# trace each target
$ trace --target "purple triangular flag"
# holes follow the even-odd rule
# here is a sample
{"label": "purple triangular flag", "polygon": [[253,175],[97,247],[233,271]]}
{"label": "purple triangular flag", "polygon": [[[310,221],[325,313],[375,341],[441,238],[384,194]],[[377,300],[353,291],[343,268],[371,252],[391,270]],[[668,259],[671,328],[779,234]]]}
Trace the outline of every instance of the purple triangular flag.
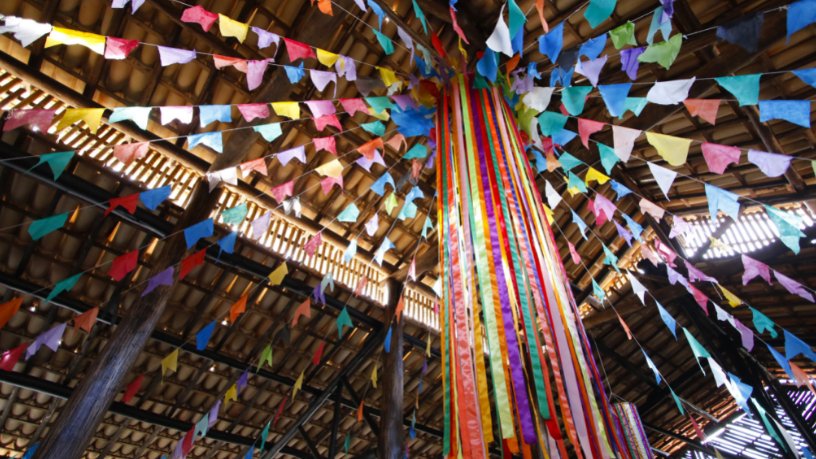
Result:
{"label": "purple triangular flag", "polygon": [[148,280],[147,286],[140,296],[143,297],[150,293],[160,286],[170,286],[173,284],[174,268],[172,266],[159,273],[154,276]]}

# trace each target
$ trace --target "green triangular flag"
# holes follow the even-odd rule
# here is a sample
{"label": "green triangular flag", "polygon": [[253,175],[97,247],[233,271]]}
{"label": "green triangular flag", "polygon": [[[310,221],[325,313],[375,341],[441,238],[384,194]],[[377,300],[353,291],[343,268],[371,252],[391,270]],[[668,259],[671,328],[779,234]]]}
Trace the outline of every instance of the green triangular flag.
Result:
{"label": "green triangular flag", "polygon": [[613,29],[609,32],[610,38],[616,49],[620,49],[624,46],[629,45],[638,45],[635,36],[635,24],[630,21]]}
{"label": "green triangular flag", "polygon": [[519,30],[523,27],[526,22],[526,16],[514,0],[508,0],[508,24],[509,34],[511,38],[515,37]]}
{"label": "green triangular flag", "polygon": [[669,389],[676,405],[681,414],[681,415],[685,415],[685,411],[683,407],[682,402],[680,399],[673,390],[672,390],[670,386]]}
{"label": "green triangular flag", "polygon": [[619,159],[615,153],[613,148],[601,143],[597,143],[598,148],[600,157],[601,163],[608,175],[612,173],[613,168]]}
{"label": "green triangular flag", "polygon": [[376,37],[376,38],[383,50],[386,55],[391,55],[394,51],[394,46],[392,40],[387,36],[376,30],[372,29]]}
{"label": "green triangular flag", "polygon": [[385,200],[384,206],[388,214],[390,215],[392,211],[398,204],[398,202],[395,194],[391,192]]}
{"label": "green triangular flag", "polygon": [[267,345],[263,350],[260,357],[258,364],[257,363],[256,374],[266,363],[271,367],[273,364],[273,351],[271,345]]}
{"label": "green triangular flag", "polygon": [[33,240],[38,240],[46,235],[63,227],[67,221],[70,212],[60,214],[33,221],[29,226],[28,231]]}
{"label": "green triangular flag", "polygon": [[40,155],[38,163],[33,167],[36,167],[42,164],[48,164],[54,176],[54,179],[57,180],[63,172],[73,157],[75,153],[74,151],[67,151],[65,152],[58,152]]}
{"label": "green triangular flag", "polygon": [[700,358],[711,358],[711,356],[708,352],[684,326],[683,331],[688,341],[692,351],[704,375],[705,372],[700,362]]}
{"label": "green triangular flag", "polygon": [[538,117],[539,129],[542,135],[550,137],[555,133],[561,131],[564,127],[568,118],[564,115],[560,113],[547,111],[541,113]]}
{"label": "green triangular flag", "polygon": [[428,30],[426,18],[423,11],[422,11],[417,2],[417,0],[412,0],[412,3],[415,15],[420,22],[426,35],[428,34]]}
{"label": "green triangular flag", "polygon": [[349,451],[351,438],[349,433],[346,433],[344,441],[344,451],[347,455]]}
{"label": "green triangular flag", "polygon": [[374,122],[364,123],[360,125],[364,130],[376,136],[383,136],[385,133],[385,125],[380,121],[372,121]]}
{"label": "green triangular flag", "polygon": [[678,55],[682,44],[682,34],[676,34],[668,40],[648,46],[646,50],[638,57],[638,62],[651,63],[656,62],[668,70]]}
{"label": "green triangular flag", "polygon": [[585,183],[582,179],[572,172],[568,172],[568,189],[576,189],[582,193],[587,193],[587,188]]}
{"label": "green triangular flag", "polygon": [[612,267],[619,273],[621,273],[617,265],[618,261],[618,257],[604,244],[602,242],[602,248],[605,255],[604,258],[603,263]]}
{"label": "green triangular flag", "polygon": [[244,202],[232,208],[224,210],[221,215],[224,223],[229,224],[240,224],[244,219],[248,211],[247,204]]}
{"label": "green triangular flag", "polygon": [[794,214],[787,214],[771,206],[764,205],[764,208],[769,218],[774,224],[778,231],[780,239],[786,246],[796,254],[800,252],[800,239],[806,235],[799,229],[799,221],[792,222],[788,219],[794,218]]}
{"label": "green triangular flag", "polygon": [[353,329],[353,324],[350,317],[346,307],[344,307],[341,312],[337,317],[336,324],[338,332],[338,336],[340,339],[343,335],[344,329],[343,327],[346,326]]}
{"label": "green triangular flag", "polygon": [[421,144],[416,144],[412,147],[404,154],[403,159],[418,159],[425,158],[428,152],[428,148]]}
{"label": "green triangular flag", "polygon": [[749,306],[749,308],[753,314],[752,320],[754,325],[756,329],[759,333],[763,333],[764,331],[768,331],[770,335],[775,339],[778,335],[778,334],[774,327],[775,324],[772,320],[762,313],[754,308]]}
{"label": "green triangular flag", "polygon": [[78,273],[78,274],[62,280],[56,283],[51,291],[45,300],[50,301],[61,293],[69,291],[74,287],[82,275],[84,273]]}
{"label": "green triangular flag", "polygon": [[760,81],[761,74],[750,74],[745,75],[715,78],[715,81],[722,87],[727,90],[737,98],[740,106],[750,105],[754,105],[758,104],[759,97]]}
{"label": "green triangular flag", "polygon": [[599,25],[608,18],[609,18],[614,11],[617,1],[618,0],[590,0],[589,4],[584,13],[584,16],[593,29]]}
{"label": "green triangular flag", "polygon": [[267,442],[267,438],[269,433],[271,421],[265,425],[265,426],[261,434],[260,450],[263,451],[265,447]]}
{"label": "green triangular flag", "polygon": [[603,301],[603,300],[605,296],[605,292],[601,286],[593,279],[592,282],[592,286],[593,294],[599,301]]}

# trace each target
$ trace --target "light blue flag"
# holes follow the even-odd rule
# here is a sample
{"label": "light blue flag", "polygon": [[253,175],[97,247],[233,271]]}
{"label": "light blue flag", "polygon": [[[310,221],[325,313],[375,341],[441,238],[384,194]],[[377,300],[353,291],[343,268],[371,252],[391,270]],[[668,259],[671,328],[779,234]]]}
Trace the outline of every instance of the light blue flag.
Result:
{"label": "light blue flag", "polygon": [[70,212],[59,214],[33,221],[28,228],[28,232],[33,240],[38,240],[47,235],[63,227],[67,221]]}
{"label": "light blue flag", "polygon": [[392,189],[396,190],[396,186],[392,176],[389,172],[385,172],[371,185],[370,189],[378,195],[383,196],[385,189],[385,184],[391,184]]}
{"label": "light blue flag", "polygon": [[610,181],[610,185],[617,195],[619,199],[624,197],[633,192],[629,188],[613,179]]}
{"label": "light blue flag", "polygon": [[344,252],[343,258],[343,262],[346,263],[350,262],[356,254],[357,250],[357,239],[353,239],[349,245]]}
{"label": "light blue flag", "polygon": [[38,163],[33,167],[36,167],[42,164],[47,164],[51,170],[55,181],[59,178],[75,154],[74,150],[73,151],[59,152],[43,154],[38,157]]}
{"label": "light blue flag", "polygon": [[428,232],[433,230],[433,225],[429,216],[426,219],[422,229],[421,236],[421,237],[426,238],[428,233]]}
{"label": "light blue flag", "polygon": [[672,30],[672,22],[664,13],[664,8],[660,6],[655,9],[647,34],[646,40],[649,45],[653,44],[655,35],[657,31],[660,31],[664,40],[668,39]]}
{"label": "light blue flag", "polygon": [[428,31],[426,19],[424,13],[421,9],[417,3],[417,0],[412,0],[412,4],[414,13],[417,18],[420,22],[426,35],[428,35]]}
{"label": "light blue flag", "polygon": [[413,202],[406,201],[398,214],[397,218],[402,221],[416,217],[417,212],[418,208]]}
{"label": "light blue flag", "polygon": [[572,217],[572,221],[578,226],[579,230],[582,235],[585,240],[586,238],[586,234],[587,226],[586,224],[574,210],[571,210]]}
{"label": "light blue flag", "polygon": [[50,302],[52,300],[60,294],[64,292],[68,292],[76,285],[78,281],[81,277],[83,273],[79,273],[72,276],[61,280],[55,284],[53,288],[47,296],[46,300]]}
{"label": "light blue flag", "polygon": [[627,97],[624,104],[624,113],[619,116],[622,118],[626,111],[631,111],[635,116],[639,116],[648,103],[648,99],[644,97]]}
{"label": "light blue flag", "polygon": [[201,144],[209,147],[219,153],[223,153],[223,140],[221,131],[215,131],[211,132],[208,132],[190,135],[188,137],[188,148],[193,148]]}
{"label": "light blue flag", "polygon": [[568,119],[565,115],[557,112],[545,111],[540,114],[537,119],[538,119],[539,129],[542,135],[549,137],[553,135],[553,133],[557,132],[563,129]]}
{"label": "light blue flag", "polygon": [[563,146],[566,145],[574,139],[578,135],[575,132],[567,129],[561,129],[561,130],[554,132],[551,137],[554,144]]}
{"label": "light blue flag", "polygon": [[389,56],[394,53],[394,47],[393,42],[390,37],[376,30],[372,30],[378,42],[382,48],[385,54]]}
{"label": "light blue flag", "polygon": [[627,224],[627,225],[634,235],[635,239],[640,240],[643,231],[643,227],[639,224],[627,214],[622,213],[622,215]]}
{"label": "light blue flag", "polygon": [[787,39],[789,40],[792,34],[804,28],[810,24],[816,22],[816,1],[812,0],[801,0],[787,5]]}
{"label": "light blue flag", "polygon": [[705,183],[705,191],[708,202],[709,211],[712,221],[717,221],[718,210],[722,210],[727,215],[736,221],[739,217],[739,212],[740,206],[738,202],[739,196],[715,186]]}
{"label": "light blue flag", "polygon": [[285,65],[283,66],[288,79],[289,79],[290,83],[295,84],[302,80],[305,75],[304,65],[302,61],[298,67]]}
{"label": "light blue flag", "polygon": [[805,128],[810,128],[811,101],[807,100],[768,100],[766,101],[759,101],[760,121],[764,122],[781,119]]}
{"label": "light blue flag", "polygon": [[614,149],[602,143],[596,142],[599,152],[601,163],[607,174],[612,174],[612,170],[619,160],[618,156],[614,154]]}
{"label": "light blue flag", "polygon": [[231,232],[218,241],[219,248],[224,252],[231,254],[234,252],[234,248],[237,238],[237,232]]}
{"label": "light blue flag", "polygon": [[394,105],[390,98],[386,96],[373,96],[371,97],[365,97],[366,102],[375,113],[382,113],[387,110],[391,110],[394,106]]}
{"label": "light blue flag", "polygon": [[692,351],[704,375],[705,372],[700,361],[701,358],[711,358],[711,356],[707,350],[696,339],[688,330],[687,328],[683,327],[683,331],[688,341]]}
{"label": "light blue flag", "polygon": [[414,186],[405,197],[406,202],[412,202],[417,199],[421,199],[424,198],[424,194],[418,186]]}
{"label": "light blue flag", "polygon": [[584,162],[580,160],[568,152],[564,151],[558,158],[560,164],[562,168],[565,172],[569,172],[573,169],[581,165],[584,165]]}
{"label": "light blue flag", "polygon": [[607,108],[610,115],[614,117],[622,116],[625,113],[627,97],[632,85],[631,83],[621,83],[623,84],[605,85],[599,85],[598,89]]}
{"label": "light blue flag", "polygon": [[728,377],[731,381],[730,387],[726,386],[738,405],[746,412],[750,412],[747,403],[753,390],[753,387],[747,384],[741,382],[739,378],[731,373],[727,372]]}
{"label": "light blue flag", "polygon": [[592,286],[593,294],[599,301],[603,301],[605,297],[605,292],[601,286],[593,279],[592,280]]}
{"label": "light blue flag", "polygon": [[385,125],[380,121],[372,121],[374,122],[364,123],[360,125],[365,131],[373,135],[378,136],[383,136],[385,133]]}
{"label": "light blue flag", "polygon": [[570,115],[576,116],[580,115],[583,111],[587,96],[592,89],[592,86],[573,86],[562,89],[561,100]]}
{"label": "light blue flag", "polygon": [[533,153],[535,160],[535,165],[537,173],[541,173],[547,170],[547,164],[546,159],[539,150],[535,149]]}
{"label": "light blue flag", "polygon": [[371,8],[372,12],[378,17],[378,28],[381,32],[383,22],[385,15],[385,13],[379,5],[375,1],[369,0],[367,2],[368,7]]}
{"label": "light blue flag", "polygon": [[270,123],[268,124],[259,125],[253,127],[253,130],[258,133],[261,134],[264,139],[269,142],[272,142],[282,134],[280,123]]}
{"label": "light blue flag", "polygon": [[770,334],[772,338],[776,338],[779,335],[775,329],[775,323],[771,319],[761,312],[754,308],[749,306],[749,308],[752,312],[752,321],[756,329],[760,334],[766,331]]}
{"label": "light blue flag", "polygon": [[224,223],[236,225],[242,223],[248,212],[248,208],[246,202],[242,202],[242,203],[232,208],[222,211],[221,216]]}
{"label": "light blue flag", "polygon": [[199,239],[212,236],[214,229],[213,219],[210,218],[190,226],[183,230],[187,249],[189,249],[197,243]]}
{"label": "light blue flag", "polygon": [[198,436],[205,437],[209,428],[209,413],[205,413],[199,420],[195,425],[194,433],[194,437]]}
{"label": "light blue flag", "polygon": [[350,203],[337,217],[338,222],[356,222],[359,215],[359,210],[354,203]]}
{"label": "light blue flag", "polygon": [[231,109],[231,105],[201,105],[199,108],[199,116],[200,126],[204,127],[213,122],[219,122],[228,123],[232,121]]}
{"label": "light blue flag", "polygon": [[199,331],[196,335],[196,349],[200,351],[205,350],[215,329],[216,321],[211,321]]}
{"label": "light blue flag", "polygon": [[601,53],[604,49],[606,44],[607,38],[607,34],[605,33],[599,36],[588,40],[581,45],[579,49],[579,56],[586,56],[589,60],[593,60],[597,58]]}
{"label": "light blue flag", "polygon": [[134,106],[132,107],[119,107],[113,108],[113,111],[108,120],[111,123],[126,121],[131,121],[143,130],[147,129],[150,113],[153,107],[146,107]]}
{"label": "light blue flag", "polygon": [[791,72],[793,73],[804,82],[812,87],[816,88],[816,68],[809,68],[807,69],[795,70]]}
{"label": "light blue flag", "polygon": [[660,373],[656,366],[653,362],[645,352],[645,350],[641,349],[642,352],[646,361],[648,367],[653,371],[656,381],[657,384],[660,384],[661,380],[662,380],[660,374]]}
{"label": "light blue flag", "polygon": [[719,85],[728,91],[737,98],[740,106],[750,105],[754,105],[758,104],[760,79],[762,74],[750,74],[746,75],[723,77],[718,77],[714,79]]}
{"label": "light blue flag", "polygon": [[617,265],[618,263],[618,258],[606,245],[602,243],[602,247],[604,254],[603,264],[610,266],[616,271],[620,274],[620,270]]}
{"label": "light blue flag", "polygon": [[171,185],[166,185],[161,187],[145,191],[139,194],[139,199],[148,210],[156,210],[159,205],[167,199],[168,199],[172,191]]}
{"label": "light blue flag", "polygon": [[764,208],[769,218],[776,227],[781,241],[797,255],[800,250],[800,239],[806,235],[798,228],[801,226],[799,219],[795,216],[781,211],[771,206],[764,205]]}
{"label": "light blue flag", "polygon": [[576,189],[582,193],[587,193],[587,188],[585,182],[577,175],[572,172],[568,172],[568,189]]}
{"label": "light blue flag", "polygon": [[523,29],[523,27],[526,22],[526,16],[523,10],[520,9],[515,0],[508,0],[508,26],[510,37],[516,37],[519,31]]}
{"label": "light blue flag", "polygon": [[674,337],[677,339],[676,328],[676,321],[671,315],[660,303],[656,301],[656,304],[661,318]]}
{"label": "light blue flag", "polygon": [[550,29],[550,32],[539,37],[539,49],[540,53],[547,56],[552,63],[554,63],[558,60],[563,44],[563,20],[558,25]]}
{"label": "light blue flag", "polygon": [[426,157],[428,153],[428,148],[425,146],[420,144],[416,144],[408,150],[403,157],[403,159],[422,159]]}
{"label": "light blue flag", "polygon": [[584,12],[584,16],[593,29],[609,18],[614,11],[617,1],[615,0],[590,0],[589,4]]}

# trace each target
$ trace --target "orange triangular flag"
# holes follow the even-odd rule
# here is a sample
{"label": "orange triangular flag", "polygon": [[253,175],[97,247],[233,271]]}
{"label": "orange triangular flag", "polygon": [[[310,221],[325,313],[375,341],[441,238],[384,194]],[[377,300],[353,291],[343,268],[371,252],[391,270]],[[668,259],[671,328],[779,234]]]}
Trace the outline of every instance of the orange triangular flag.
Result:
{"label": "orange triangular flag", "polygon": [[361,400],[360,404],[357,410],[357,421],[362,423],[363,417],[364,404],[362,400]]}
{"label": "orange triangular flag", "polygon": [[794,378],[795,378],[797,387],[799,387],[804,384],[807,385],[808,389],[816,395],[816,390],[812,384],[807,374],[799,367],[792,362],[789,362]]}
{"label": "orange triangular flag", "polygon": [[311,298],[307,298],[304,302],[299,305],[295,311],[291,324],[292,328],[296,326],[300,317],[304,316],[311,319]]}
{"label": "orange triangular flag", "polygon": [[331,4],[331,0],[317,0],[318,7],[320,11],[324,14],[331,16],[333,16],[332,6]]}
{"label": "orange triangular flag", "polygon": [[76,331],[80,328],[84,330],[88,333],[90,333],[96,321],[98,315],[99,309],[98,307],[94,307],[79,315],[74,318],[74,330]]}
{"label": "orange triangular flag", "polygon": [[246,311],[246,306],[248,297],[247,294],[243,294],[230,308],[229,313],[229,323],[235,323],[235,321],[240,315]]}
{"label": "orange triangular flag", "polygon": [[18,297],[0,305],[0,329],[2,329],[6,324],[16,313],[19,309],[22,303],[22,297]]}
{"label": "orange triangular flag", "polygon": [[398,323],[399,323],[404,309],[404,295],[401,295],[395,309],[395,316]]}
{"label": "orange triangular flag", "polygon": [[690,115],[697,116],[702,119],[713,125],[716,123],[717,115],[721,101],[718,99],[687,99],[683,101]]}

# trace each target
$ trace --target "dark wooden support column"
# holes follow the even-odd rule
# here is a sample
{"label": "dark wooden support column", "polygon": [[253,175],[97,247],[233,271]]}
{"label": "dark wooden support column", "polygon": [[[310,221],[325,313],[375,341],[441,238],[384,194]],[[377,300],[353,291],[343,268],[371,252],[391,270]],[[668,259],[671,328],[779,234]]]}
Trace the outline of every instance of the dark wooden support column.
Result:
{"label": "dark wooden support column", "polygon": [[298,426],[298,430],[300,434],[303,438],[309,450],[313,457],[317,459],[321,459],[322,457],[319,452],[316,445],[311,437],[302,426]]}
{"label": "dark wooden support column", "polygon": [[769,388],[786,414],[792,421],[797,431],[802,437],[811,451],[816,451],[816,433],[803,416],[801,411],[795,404],[788,393],[775,377],[774,377],[750,355],[740,351],[748,357],[746,358],[754,363],[758,366],[761,379],[768,383]]}
{"label": "dark wooden support column", "polygon": [[333,459],[335,458],[337,451],[337,438],[340,419],[340,403],[342,386],[339,386],[335,391],[335,398],[329,443],[328,458]]}
{"label": "dark wooden support column", "polygon": [[390,352],[385,354],[383,372],[381,407],[382,412],[379,436],[379,457],[386,459],[401,459],[404,455],[403,437],[404,435],[402,422],[403,418],[402,408],[403,402],[403,379],[404,375],[403,358],[403,337],[404,319],[399,321],[393,320],[397,304],[402,293],[402,284],[396,281],[389,281],[389,292],[388,311],[386,325],[390,323],[393,328],[391,335]]}

